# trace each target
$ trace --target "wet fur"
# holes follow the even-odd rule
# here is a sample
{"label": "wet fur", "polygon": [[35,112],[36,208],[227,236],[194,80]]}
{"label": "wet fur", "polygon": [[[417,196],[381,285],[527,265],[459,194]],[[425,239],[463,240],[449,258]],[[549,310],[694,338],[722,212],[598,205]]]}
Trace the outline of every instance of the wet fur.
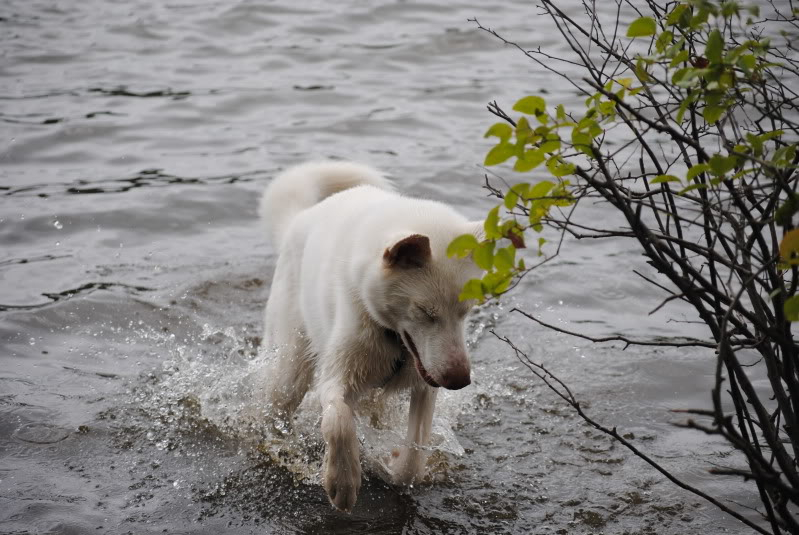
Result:
{"label": "wet fur", "polygon": [[361,472],[353,406],[369,389],[382,388],[389,392],[411,389],[407,442],[390,458],[391,479],[398,484],[408,484],[422,477],[426,458],[420,447],[428,443],[437,389],[427,383],[458,389],[468,384],[470,371],[463,336],[463,321],[471,304],[458,301],[458,294],[466,281],[480,275],[471,260],[447,258],[444,250],[454,237],[480,228],[444,204],[400,196],[385,177],[367,166],[345,162],[321,162],[295,167],[278,176],[266,190],[261,205],[261,215],[268,224],[279,255],[265,314],[264,345],[278,354],[264,384],[269,416],[288,420],[312,385],[316,387],[323,410],[321,429],[326,444],[323,483],[332,505],[347,512],[354,506],[360,486]]}

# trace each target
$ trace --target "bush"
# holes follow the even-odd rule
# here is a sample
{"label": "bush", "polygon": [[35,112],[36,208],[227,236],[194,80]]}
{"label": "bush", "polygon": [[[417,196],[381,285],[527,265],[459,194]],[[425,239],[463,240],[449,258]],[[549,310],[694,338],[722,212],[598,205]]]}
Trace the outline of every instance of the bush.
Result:
{"label": "bush", "polygon": [[[597,341],[619,340],[627,344],[697,347],[716,352],[716,377],[710,408],[685,410],[693,417],[682,425],[723,437],[746,458],[748,469],[712,470],[721,476],[740,476],[752,481],[763,504],[762,518],[753,520],[674,477],[612,429],[600,425],[587,416],[566,386],[504,338],[519,358],[591,424],[614,437],[676,483],[705,498],[760,533],[798,533],[799,477],[796,465],[799,434],[799,350],[792,333],[792,322],[799,320],[799,230],[794,225],[799,206],[797,163],[799,132],[799,63],[791,43],[799,35],[798,10],[771,3],[768,14],[735,1],[690,0],[662,5],[650,0],[630,24],[622,24],[618,15],[629,4],[619,1],[616,21],[602,21],[588,1],[583,3],[588,21],[575,20],[550,0],[541,2],[575,57],[559,59],[540,50],[525,51],[475,20],[477,26],[522,51],[539,66],[555,72],[560,60],[580,65],[586,77],[567,81],[585,96],[584,110],[549,106],[543,96],[527,96],[515,102],[513,118],[494,101],[487,108],[501,120],[484,134],[499,140],[484,159],[486,167],[512,162],[514,172],[548,178],[498,185],[486,175],[486,188],[501,201],[486,216],[483,236],[462,235],[450,244],[449,255],[470,255],[487,274],[466,284],[461,297],[481,300],[502,295],[533,270],[556,257],[566,238],[627,238],[636,242],[658,275],[645,278],[666,293],[658,308],[679,301],[689,304],[707,328],[707,340],[634,340],[619,336],[596,338],[570,333]],[[599,198],[624,218],[622,227],[577,224],[574,216],[582,200]],[[533,238],[538,257],[519,258]],[[752,377],[767,377],[768,391],[754,387]],[[516,310],[535,322],[554,328],[530,314]],[[665,144],[675,151],[673,159],[659,147]],[[545,233],[558,237],[547,244]],[[755,364],[743,366],[741,356]]]}

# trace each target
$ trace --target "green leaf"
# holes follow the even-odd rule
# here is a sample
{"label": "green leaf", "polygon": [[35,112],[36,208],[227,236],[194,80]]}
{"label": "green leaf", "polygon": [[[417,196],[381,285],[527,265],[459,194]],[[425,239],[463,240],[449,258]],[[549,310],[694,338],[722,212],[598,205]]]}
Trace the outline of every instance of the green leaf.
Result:
{"label": "green leaf", "polygon": [[551,153],[561,148],[561,142],[556,133],[554,137],[549,138],[540,145],[539,149],[541,153]]}
{"label": "green leaf", "polygon": [[[512,210],[515,206],[519,198],[524,196],[529,189],[529,184],[525,183],[519,183],[510,188],[510,190],[505,194],[504,203],[505,207],[509,210]],[[509,221],[505,223],[512,223],[512,221]]]}
{"label": "green leaf", "polygon": [[730,18],[734,16],[740,16],[740,6],[737,2],[733,1],[725,1],[721,3],[721,13],[723,18]]}
{"label": "green leaf", "polygon": [[515,266],[515,254],[516,250],[514,246],[510,244],[510,246],[497,250],[494,259],[494,265],[496,269],[505,272],[513,270]]}
{"label": "green leaf", "polygon": [[673,175],[665,175],[661,174],[656,176],[655,178],[650,181],[650,184],[654,184],[670,182],[682,182],[679,178]]}
{"label": "green leaf", "polygon": [[536,114],[536,118],[542,126],[543,125],[547,125],[549,121],[549,116],[545,113],[544,112]]}
{"label": "green leaf", "polygon": [[546,180],[540,182],[530,189],[526,197],[525,196],[526,200],[537,200],[545,198],[549,192],[555,185],[553,182]]}
{"label": "green leaf", "polygon": [[797,146],[796,144],[782,146],[774,152],[771,159],[772,162],[776,167],[781,168],[794,167],[793,162],[796,154]]}
{"label": "green leaf", "polygon": [[784,135],[784,130],[776,130],[774,131],[768,132],[763,134],[759,136],[756,136],[762,141],[766,141],[771,139],[780,137]]}
{"label": "green leaf", "polygon": [[515,146],[510,143],[502,141],[490,150],[486,156],[484,163],[484,165],[489,166],[497,165],[507,160],[516,153]]}
{"label": "green leaf", "polygon": [[532,115],[537,115],[545,111],[546,105],[543,98],[536,96],[529,96],[521,99],[516,102],[513,107],[513,110]]}
{"label": "green leaf", "polygon": [[687,49],[683,49],[676,55],[674,57],[671,61],[669,67],[673,68],[677,66],[681,63],[686,62],[689,58],[689,52]]}
{"label": "green leaf", "polygon": [[709,167],[707,163],[702,163],[694,165],[688,169],[686,176],[687,181],[691,181],[695,178],[702,173],[709,171]]}
{"label": "green leaf", "polygon": [[692,17],[690,21],[690,28],[695,31],[701,29],[699,28],[708,21],[708,17],[710,13],[707,3],[703,4],[700,3],[698,13]]}
{"label": "green leaf", "polygon": [[505,142],[509,140],[513,133],[513,129],[509,124],[505,123],[497,123],[492,125],[484,135],[485,138],[493,136],[499,137],[501,141]]}
{"label": "green leaf", "polygon": [[637,37],[655,35],[657,27],[655,20],[651,17],[640,17],[634,21],[629,27],[626,35],[633,38]]}
{"label": "green leaf", "polygon": [[525,151],[522,157],[517,159],[513,169],[518,172],[527,172],[535,168],[543,162],[546,158],[545,154],[540,149],[532,149]]}
{"label": "green leaf", "polygon": [[555,206],[564,207],[573,205],[575,201],[573,197],[567,188],[571,183],[567,180],[563,180],[553,189],[550,196],[552,197],[550,202]]}
{"label": "green leaf", "polygon": [[714,123],[720,119],[723,114],[727,111],[727,107],[709,104],[706,104],[702,112],[702,117],[704,117],[706,121],[710,123]]}
{"label": "green leaf", "polygon": [[504,292],[509,286],[512,280],[512,274],[497,272],[489,272],[483,277],[482,284],[485,291],[494,295],[498,295]]}
{"label": "green leaf", "polygon": [[689,5],[685,4],[678,4],[669,14],[666,19],[666,24],[671,26],[680,24],[682,28],[682,25],[684,16],[687,9],[690,13]]}
{"label": "green leaf", "polygon": [[737,62],[739,67],[746,71],[751,71],[755,69],[757,65],[757,61],[756,57],[752,54],[748,54],[740,57]]}
{"label": "green leaf", "polygon": [[649,82],[652,79],[648,73],[647,68],[649,64],[645,59],[639,56],[637,60],[636,59],[635,72],[634,70],[636,76],[641,83]]}
{"label": "green leaf", "polygon": [[784,134],[784,130],[777,130],[775,131],[769,132],[758,136],[750,133],[746,133],[745,136],[747,140],[751,145],[754,151],[755,156],[760,156],[763,154],[764,146],[763,147],[764,142],[776,137],[780,137]]}
{"label": "green leaf", "polygon": [[487,271],[493,268],[495,242],[491,241],[482,242],[477,248],[474,249],[473,258],[476,265],[482,269]]}
{"label": "green leaf", "polygon": [[[611,100],[600,102],[598,108],[601,114],[605,116],[611,115],[615,115],[616,102]],[[624,89],[623,89],[616,94],[621,99],[623,99]]]}
{"label": "green leaf", "polygon": [[709,60],[711,64],[717,64],[722,62],[722,56],[724,45],[724,41],[720,31],[718,29],[714,29],[709,35],[707,41],[705,52],[705,57]]}
{"label": "green leaf", "polygon": [[533,135],[533,132],[530,126],[528,121],[526,117],[521,117],[518,121],[516,127],[516,132],[517,140],[523,144],[527,143]]}
{"label": "green leaf", "polygon": [[518,200],[519,196],[515,191],[509,190],[505,195],[503,201],[504,206],[509,210],[512,210],[515,206]]}
{"label": "green leaf", "polygon": [[682,67],[674,72],[672,76],[671,80],[673,84],[680,84],[694,69],[691,67]]}
{"label": "green leaf", "polygon": [[737,160],[737,158],[733,156],[723,156],[717,153],[712,156],[708,162],[710,169],[715,176],[722,176],[734,168]]}
{"label": "green leaf", "polygon": [[784,302],[783,310],[786,320],[790,322],[799,321],[799,296],[792,296]]}
{"label": "green leaf", "polygon": [[548,160],[546,165],[552,175],[556,177],[562,177],[573,173],[575,169],[575,165],[562,159],[559,155],[555,155]]}
{"label": "green leaf", "polygon": [[572,129],[572,143],[573,147],[591,157],[593,157],[592,145],[593,139],[590,134],[584,131],[576,129]]}
{"label": "green leaf", "polygon": [[497,284],[492,288],[492,292],[496,295],[503,293],[508,289],[513,279],[512,275],[508,275],[503,279],[497,282]]}
{"label": "green leaf", "polygon": [[785,233],[779,246],[780,256],[782,261],[789,265],[799,265],[799,229],[794,229]]}
{"label": "green leaf", "polygon": [[744,177],[745,175],[759,172],[758,168],[751,167],[753,168],[744,168],[737,172],[728,179],[733,180],[735,180]]}
{"label": "green leaf", "polygon": [[667,30],[661,33],[658,37],[656,43],[656,51],[659,53],[663,53],[665,50],[671,43],[673,39],[673,32]]}
{"label": "green leaf", "polygon": [[502,237],[498,227],[499,223],[499,206],[494,206],[488,213],[484,223],[484,227],[486,238],[489,240],[493,240]]}
{"label": "green leaf", "polygon": [[474,235],[470,234],[464,234],[455,238],[448,246],[446,252],[447,256],[450,257],[456,256],[461,258],[465,257],[474,249],[479,245],[479,243]]}
{"label": "green leaf", "polygon": [[680,87],[691,87],[697,85],[703,75],[707,73],[707,69],[688,67],[684,67],[676,71],[672,77],[672,83]]}
{"label": "green leaf", "polygon": [[465,285],[459,296],[459,300],[463,301],[471,299],[475,299],[482,302],[484,298],[485,294],[481,279],[470,279]]}

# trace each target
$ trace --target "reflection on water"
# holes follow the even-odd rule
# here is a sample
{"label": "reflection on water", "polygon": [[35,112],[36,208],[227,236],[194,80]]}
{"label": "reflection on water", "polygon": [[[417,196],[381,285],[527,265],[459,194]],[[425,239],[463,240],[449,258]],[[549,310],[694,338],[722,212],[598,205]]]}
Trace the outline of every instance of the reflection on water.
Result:
{"label": "reflection on water", "polygon": [[[561,47],[548,22],[527,2],[305,2],[83,2],[60,5],[36,0],[8,0],[1,9],[0,126],[5,135],[0,160],[0,532],[85,533],[700,533],[736,532],[739,528],[693,497],[679,491],[605,437],[594,432],[530,376],[488,332],[495,327],[565,379],[596,418],[623,429],[635,443],[688,480],[740,502],[752,503],[738,481],[707,477],[707,465],[731,463],[726,445],[673,428],[668,408],[706,406],[713,355],[594,346],[533,327],[507,311],[514,305],[593,335],[610,331],[700,336],[696,326],[647,314],[659,297],[650,286],[627,275],[631,266],[647,270],[639,255],[622,242],[568,244],[569,254],[523,282],[509,301],[476,310],[469,327],[474,385],[443,397],[436,418],[429,479],[409,489],[390,487],[379,478],[380,462],[401,429],[406,408],[400,404],[383,407],[383,426],[374,425],[365,406],[359,427],[367,469],[358,504],[351,517],[332,510],[318,482],[322,446],[313,399],[306,401],[292,428],[277,434],[257,418],[258,374],[265,358],[257,352],[261,317],[275,260],[255,218],[257,195],[278,169],[307,159],[331,157],[366,161],[386,170],[406,193],[448,201],[474,218],[486,211],[479,161],[489,146],[480,136],[492,119],[483,109],[488,100],[510,103],[520,95],[545,90],[556,104],[579,98],[553,74],[535,71],[523,57],[478,33],[466,19],[474,17],[528,46]],[[585,208],[590,217],[608,217],[599,206]]]}

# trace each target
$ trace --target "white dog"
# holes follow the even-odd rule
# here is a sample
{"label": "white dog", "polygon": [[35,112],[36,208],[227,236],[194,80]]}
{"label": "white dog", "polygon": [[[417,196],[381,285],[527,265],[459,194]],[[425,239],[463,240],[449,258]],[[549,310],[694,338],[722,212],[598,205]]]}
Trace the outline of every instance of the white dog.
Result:
{"label": "white dog", "polygon": [[463,335],[464,319],[473,303],[459,301],[459,293],[468,280],[482,275],[470,258],[448,258],[445,251],[452,239],[464,233],[478,233],[482,225],[468,221],[451,208],[438,202],[404,197],[395,192],[390,182],[375,170],[360,164],[340,162],[302,164],[279,175],[268,187],[261,203],[261,214],[269,226],[279,255],[265,314],[264,346],[276,350],[278,356],[267,380],[267,399],[275,417],[289,419],[315,380],[323,410],[321,428],[326,445],[323,480],[330,501],[338,510],[351,511],[362,481],[353,405],[368,389],[411,390],[407,441],[388,464],[395,484],[409,484],[423,475],[426,458],[421,448],[429,439],[437,388],[460,389],[470,384],[470,366]]}

